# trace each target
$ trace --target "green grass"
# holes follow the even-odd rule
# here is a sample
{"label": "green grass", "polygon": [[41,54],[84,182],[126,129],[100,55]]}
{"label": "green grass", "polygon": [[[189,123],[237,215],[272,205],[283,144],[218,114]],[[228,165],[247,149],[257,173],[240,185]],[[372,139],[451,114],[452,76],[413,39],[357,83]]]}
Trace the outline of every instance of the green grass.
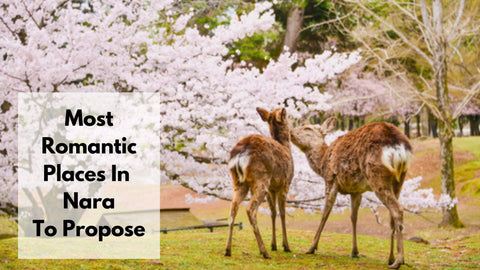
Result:
{"label": "green grass", "polygon": [[[390,242],[386,240],[373,237],[360,235],[357,240],[361,258],[355,259],[350,257],[351,247],[351,236],[343,234],[328,234],[322,235],[316,254],[310,255],[304,254],[313,240],[314,232],[295,230],[288,230],[292,253],[286,253],[282,251],[268,251],[273,259],[265,260],[260,254],[252,231],[248,228],[241,231],[235,230],[234,235],[232,253],[232,257],[223,257],[227,235],[226,231],[210,233],[206,232],[192,232],[172,233],[161,236],[161,261],[166,268],[175,269],[290,269],[386,269]],[[437,243],[432,245],[426,245],[405,241],[405,260],[406,264],[402,269],[464,269],[480,267],[480,255],[477,251],[480,247],[480,234]],[[269,233],[264,233],[264,241],[268,247],[270,239]],[[277,243],[281,243],[281,238],[277,239]],[[184,253],[188,249],[188,256]]]}
{"label": "green grass", "polygon": [[[161,234],[161,255],[160,260],[29,260],[25,259],[17,260],[17,242],[16,238],[0,240],[0,269],[156,269],[160,268],[165,269],[319,269],[386,269],[389,249],[389,240],[362,235],[358,236],[358,245],[360,253],[360,258],[356,259],[350,257],[351,245],[351,236],[344,234],[322,234],[316,254],[308,255],[303,253],[311,243],[314,233],[310,231],[289,230],[288,234],[291,248],[293,252],[289,253],[281,251],[269,251],[273,259],[266,260],[260,255],[251,228],[240,230],[235,229],[234,234],[232,252],[232,257],[223,257],[227,234],[226,230],[216,231],[212,233],[203,231],[189,231]],[[426,245],[405,241],[405,264],[401,269],[471,269],[480,267],[480,234],[446,240]],[[268,247],[270,239],[269,233],[264,233],[264,240]],[[277,242],[281,244],[281,238],[277,238]]]}
{"label": "green grass", "polygon": [[0,269],[13,269],[11,270],[24,269],[46,270],[53,269],[102,269],[122,270],[133,269],[158,269],[162,263],[158,260],[102,260],[82,259],[78,260],[70,259],[55,260],[51,259],[46,260],[34,259],[17,259],[17,238],[10,238],[6,239],[0,240]]}
{"label": "green grass", "polygon": [[[454,172],[455,182],[457,185],[457,195],[471,196],[476,197],[480,195],[480,137],[457,137],[453,139],[454,151],[454,156],[456,151],[466,151],[471,153],[477,158],[474,158],[455,164]],[[441,181],[440,170],[437,176],[432,179],[434,180],[425,185],[424,188],[433,188],[440,193],[441,189]],[[436,153],[441,154],[439,149],[424,151],[415,153],[415,156],[420,157],[427,154]]]}

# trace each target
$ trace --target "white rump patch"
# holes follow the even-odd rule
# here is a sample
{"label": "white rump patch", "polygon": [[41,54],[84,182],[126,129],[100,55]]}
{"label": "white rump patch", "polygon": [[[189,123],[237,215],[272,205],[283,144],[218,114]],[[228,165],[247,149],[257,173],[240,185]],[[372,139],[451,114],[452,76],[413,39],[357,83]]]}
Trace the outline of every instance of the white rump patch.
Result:
{"label": "white rump patch", "polygon": [[412,156],[412,152],[406,149],[404,144],[401,144],[393,146],[386,146],[382,148],[382,155],[381,159],[383,164],[391,171],[395,174],[397,180],[399,180],[401,174],[407,171],[410,165],[411,160]]}
{"label": "white rump patch", "polygon": [[249,159],[250,159],[249,153],[241,153],[229,160],[228,166],[230,170],[235,170],[238,177],[239,182],[242,183],[245,181],[246,175],[246,169],[249,163]]}

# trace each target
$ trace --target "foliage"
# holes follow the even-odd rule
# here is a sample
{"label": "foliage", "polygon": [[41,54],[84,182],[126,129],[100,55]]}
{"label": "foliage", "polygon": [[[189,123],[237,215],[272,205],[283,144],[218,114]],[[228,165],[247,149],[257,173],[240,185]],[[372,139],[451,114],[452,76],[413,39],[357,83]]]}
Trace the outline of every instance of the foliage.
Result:
{"label": "foliage", "polygon": [[[283,53],[275,60],[269,60],[262,70],[254,66],[232,68],[233,62],[228,56],[231,46],[246,37],[257,38],[256,33],[268,31],[275,23],[272,5],[267,2],[260,2],[251,7],[250,12],[232,13],[227,23],[217,25],[204,35],[192,22],[193,11],[179,11],[178,6],[169,1],[113,4],[106,2],[95,2],[92,7],[75,7],[69,2],[33,1],[27,5],[13,1],[2,3],[0,29],[5,37],[0,43],[1,54],[6,55],[0,63],[2,75],[8,79],[0,81],[5,99],[0,120],[3,126],[1,139],[4,146],[0,177],[2,188],[1,201],[16,202],[16,166],[17,146],[16,131],[16,91],[161,91],[161,164],[164,180],[171,179],[200,193],[226,198],[231,196],[230,178],[225,166],[230,148],[242,137],[254,133],[268,134],[267,127],[253,110],[257,106],[268,108],[285,107],[294,117],[299,118],[308,113],[328,109],[329,95],[322,94],[316,86],[329,81],[359,60],[358,53],[334,53],[326,51],[319,55],[314,55],[299,64],[295,54]],[[323,197],[324,192],[322,182],[309,168],[302,154],[295,149],[296,175],[290,194],[300,201]],[[427,194],[418,202],[419,193],[411,192],[412,205],[435,206],[436,202]],[[379,203],[371,193],[371,200],[364,200],[364,206],[376,207]],[[339,210],[348,205],[348,198],[338,197]],[[302,203],[305,208],[319,208],[323,200],[316,203]],[[404,185],[415,187],[417,179]]]}
{"label": "foliage", "polygon": [[116,1],[95,1],[90,5],[79,4],[74,1],[34,1],[22,2],[5,0],[0,3],[0,55],[4,55],[0,62],[2,109],[0,116],[1,152],[2,157],[0,165],[0,203],[11,202],[16,204],[17,196],[17,92],[24,92],[119,91],[158,91],[158,85],[155,83],[153,69],[145,53],[146,49],[154,45],[149,31],[159,21],[159,12],[164,11],[166,2],[151,1],[145,2],[124,2],[120,4]]}

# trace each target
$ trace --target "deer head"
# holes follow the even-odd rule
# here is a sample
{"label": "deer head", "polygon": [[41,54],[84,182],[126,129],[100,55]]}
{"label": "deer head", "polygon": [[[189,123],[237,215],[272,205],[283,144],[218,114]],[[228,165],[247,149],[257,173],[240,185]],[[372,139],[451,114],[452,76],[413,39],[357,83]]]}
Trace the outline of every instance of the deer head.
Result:
{"label": "deer head", "polygon": [[337,121],[336,117],[332,117],[324,121],[323,125],[307,125],[293,129],[291,132],[291,137],[292,143],[298,147],[303,153],[311,149],[321,145],[325,143],[325,136],[333,130]]}
{"label": "deer head", "polygon": [[262,108],[258,107],[256,109],[263,121],[267,122],[269,124],[269,128],[272,138],[282,143],[286,142],[290,142],[290,130],[293,126],[293,119],[287,112],[285,108],[277,109],[270,112]]}

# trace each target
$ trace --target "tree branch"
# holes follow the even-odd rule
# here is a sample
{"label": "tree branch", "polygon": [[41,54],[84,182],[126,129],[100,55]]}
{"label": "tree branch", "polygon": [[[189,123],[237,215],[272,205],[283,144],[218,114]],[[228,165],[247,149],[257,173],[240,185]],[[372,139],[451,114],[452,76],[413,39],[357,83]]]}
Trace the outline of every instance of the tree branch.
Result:
{"label": "tree branch", "polygon": [[338,17],[334,19],[329,20],[314,24],[308,26],[300,30],[302,31],[299,32],[302,32],[308,29],[312,28],[317,27],[328,24],[338,21],[343,20],[343,19],[348,17],[349,16],[354,12],[352,11],[347,14],[341,17]]}
{"label": "tree branch", "polygon": [[452,116],[453,119],[456,119],[461,113],[461,112],[465,106],[469,103],[472,98],[479,94],[480,94],[480,81],[475,84],[463,99],[459,105],[456,109]]}
{"label": "tree branch", "polygon": [[433,67],[434,63],[432,59],[426,54],[420,48],[414,44],[400,31],[376,14],[371,10],[358,1],[354,1],[356,4],[368,13],[373,16],[376,20],[380,22],[396,33],[402,40],[407,45],[414,50],[421,56]]}
{"label": "tree branch", "polygon": [[18,216],[18,206],[8,202],[6,203],[4,203],[0,202],[0,210],[6,213],[7,215],[12,216]]}
{"label": "tree branch", "polygon": [[450,42],[453,38],[454,36],[463,14],[465,1],[463,0],[461,0],[460,3],[460,7],[459,7],[456,19],[447,37],[448,42]]}

